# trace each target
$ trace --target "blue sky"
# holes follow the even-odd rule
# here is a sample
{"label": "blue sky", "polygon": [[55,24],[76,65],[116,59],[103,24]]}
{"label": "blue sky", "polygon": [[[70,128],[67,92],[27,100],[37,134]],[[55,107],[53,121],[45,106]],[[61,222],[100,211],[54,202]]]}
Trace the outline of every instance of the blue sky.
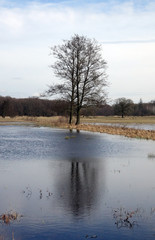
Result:
{"label": "blue sky", "polygon": [[53,4],[64,4],[70,6],[80,6],[97,3],[105,3],[110,6],[112,4],[121,4],[127,2],[131,2],[134,6],[136,8],[142,8],[146,6],[150,3],[150,0],[128,0],[130,1],[122,0],[21,0],[23,1],[19,0],[1,0],[0,3],[1,5],[9,7],[16,6],[20,6],[20,7],[33,3],[40,3],[44,4],[48,3]]}
{"label": "blue sky", "polygon": [[112,0],[108,1],[102,0],[95,1],[91,0],[81,1],[83,0],[73,0],[67,1],[57,0],[53,1],[43,0],[38,1],[0,0],[0,87],[0,95],[4,96],[9,95],[13,97],[23,97],[36,96],[41,92],[43,92],[50,83],[58,81],[53,74],[49,67],[54,59],[49,54],[51,45],[61,44],[63,39],[68,39],[75,33],[96,39],[102,46],[102,51],[104,59],[108,62],[107,75],[108,73],[109,86],[108,90],[110,99],[115,99],[121,97],[131,98],[137,103],[141,97],[145,101],[149,101],[155,98],[155,65],[154,61],[155,57],[155,0],[145,1],[141,0],[125,1]]}

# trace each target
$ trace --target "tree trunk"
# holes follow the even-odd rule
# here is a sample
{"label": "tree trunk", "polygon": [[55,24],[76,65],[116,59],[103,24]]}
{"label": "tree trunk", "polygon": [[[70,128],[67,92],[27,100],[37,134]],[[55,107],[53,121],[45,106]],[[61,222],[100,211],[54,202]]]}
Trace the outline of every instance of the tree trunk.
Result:
{"label": "tree trunk", "polygon": [[80,123],[80,108],[78,106],[77,110],[76,119],[76,125],[79,125]]}
{"label": "tree trunk", "polygon": [[70,107],[69,120],[69,124],[72,124],[73,113],[73,109],[74,105],[73,107],[74,103],[74,84],[72,87],[72,94],[71,98]]}
{"label": "tree trunk", "polygon": [[69,124],[72,124],[73,112],[73,103],[72,101],[70,107],[69,120]]}
{"label": "tree trunk", "polygon": [[71,108],[69,118],[69,124],[72,124],[72,120],[73,112]]}

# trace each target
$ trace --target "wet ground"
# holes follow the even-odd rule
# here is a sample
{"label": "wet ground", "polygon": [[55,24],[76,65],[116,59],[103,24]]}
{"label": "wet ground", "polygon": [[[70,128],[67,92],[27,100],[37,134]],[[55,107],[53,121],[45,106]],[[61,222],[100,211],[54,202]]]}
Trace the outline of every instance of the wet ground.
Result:
{"label": "wet ground", "polygon": [[[0,227],[0,239],[13,239],[17,240],[42,239],[55,239],[59,240],[76,239],[127,239],[146,239],[153,240],[155,236],[155,147],[154,141],[148,140],[140,140],[104,134],[84,132],[80,133],[48,128],[28,126],[0,126]],[[17,213],[17,218],[11,219],[6,223],[3,218],[3,214],[9,215]]]}

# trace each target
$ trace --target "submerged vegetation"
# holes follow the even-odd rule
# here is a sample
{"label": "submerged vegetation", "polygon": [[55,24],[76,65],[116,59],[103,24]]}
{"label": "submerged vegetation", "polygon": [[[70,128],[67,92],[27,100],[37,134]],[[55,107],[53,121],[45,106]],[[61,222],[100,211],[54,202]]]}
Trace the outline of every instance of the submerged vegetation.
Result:
{"label": "submerged vegetation", "polygon": [[138,226],[136,221],[132,219],[133,217],[137,216],[140,211],[140,209],[136,209],[135,211],[127,211],[123,208],[118,209],[114,210],[113,216],[115,220],[115,223],[118,229],[123,228],[128,228],[130,229],[134,227],[134,226]]}
{"label": "submerged vegetation", "polygon": [[13,221],[18,220],[19,221],[22,216],[22,215],[19,214],[15,211],[12,211],[5,213],[1,215],[0,216],[0,221],[6,224],[8,224]]}
{"label": "submerged vegetation", "polygon": [[151,153],[149,155],[148,153],[148,158],[155,159],[155,154]]}

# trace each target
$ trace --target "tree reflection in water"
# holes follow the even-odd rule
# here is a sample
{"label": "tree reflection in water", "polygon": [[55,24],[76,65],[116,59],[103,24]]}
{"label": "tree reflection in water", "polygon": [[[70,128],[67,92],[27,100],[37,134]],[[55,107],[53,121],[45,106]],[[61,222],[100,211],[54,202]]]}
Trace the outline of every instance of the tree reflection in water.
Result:
{"label": "tree reflection in water", "polygon": [[[64,166],[63,170],[61,165],[61,170],[63,171],[56,187],[59,192],[60,193],[64,192],[63,193],[61,198],[63,202],[63,207],[68,211],[75,216],[80,216],[84,214],[89,215],[93,205],[94,207],[97,203],[98,198],[99,194],[99,185],[100,187],[99,180],[99,169],[103,170],[102,171],[102,176],[104,175],[103,168],[100,168],[100,166],[99,162],[86,161],[82,162],[72,159],[67,170]],[[104,180],[102,183],[102,189],[103,191],[104,184]],[[103,176],[102,179],[104,179]]]}
{"label": "tree reflection in water", "polygon": [[85,208],[86,209],[90,209],[93,202],[95,198],[96,193],[94,192],[97,190],[96,181],[96,174],[97,176],[96,170],[95,168],[91,168],[88,163],[71,162],[71,172],[70,191],[70,206],[72,210],[72,212],[76,215],[81,215]]}

